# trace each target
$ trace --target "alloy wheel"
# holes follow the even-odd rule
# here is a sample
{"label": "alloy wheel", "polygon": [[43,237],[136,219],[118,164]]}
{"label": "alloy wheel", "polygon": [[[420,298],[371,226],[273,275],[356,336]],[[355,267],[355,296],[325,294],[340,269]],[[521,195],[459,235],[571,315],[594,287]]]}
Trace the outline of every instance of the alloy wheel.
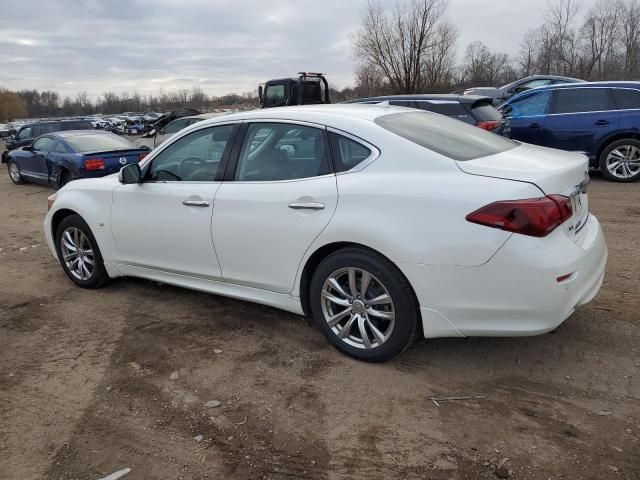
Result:
{"label": "alloy wheel", "polygon": [[9,173],[12,180],[17,184],[20,180],[20,173],[18,167],[15,162],[11,162],[9,165]]}
{"label": "alloy wheel", "polygon": [[640,148],[633,145],[623,145],[616,148],[609,153],[606,159],[606,166],[608,171],[617,178],[626,179],[636,176],[640,173]]}
{"label": "alloy wheel", "polygon": [[371,349],[379,347],[389,339],[395,326],[395,310],[392,298],[387,289],[380,280],[365,270],[353,267],[347,267],[335,271],[328,277],[323,286],[321,294],[321,303],[323,315],[325,320],[333,332],[340,340],[349,345],[361,349]]}
{"label": "alloy wheel", "polygon": [[60,245],[63,261],[71,274],[76,278],[83,281],[89,280],[93,274],[95,266],[95,258],[92,246],[86,235],[79,229],[75,227],[69,227],[63,231]]}

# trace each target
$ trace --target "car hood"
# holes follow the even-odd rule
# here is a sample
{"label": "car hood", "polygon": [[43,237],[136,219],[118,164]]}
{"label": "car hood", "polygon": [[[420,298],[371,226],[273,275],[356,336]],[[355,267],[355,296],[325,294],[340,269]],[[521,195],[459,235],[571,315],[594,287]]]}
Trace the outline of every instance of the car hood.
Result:
{"label": "car hood", "polygon": [[581,184],[588,176],[588,158],[583,154],[576,152],[569,152],[527,144],[524,143],[513,149],[494,155],[456,163],[463,172],[470,174],[521,181],[535,184],[546,194],[561,194],[571,188]]}

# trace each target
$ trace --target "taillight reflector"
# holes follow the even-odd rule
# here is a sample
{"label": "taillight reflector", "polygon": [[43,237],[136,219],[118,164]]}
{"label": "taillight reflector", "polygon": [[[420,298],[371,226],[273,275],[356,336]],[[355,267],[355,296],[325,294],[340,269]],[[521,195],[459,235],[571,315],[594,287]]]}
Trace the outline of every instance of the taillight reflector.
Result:
{"label": "taillight reflector", "polygon": [[497,128],[499,123],[498,121],[483,121],[481,122],[477,122],[476,125],[479,128],[489,131],[493,130]]}
{"label": "taillight reflector", "polygon": [[515,233],[537,237],[543,237],[549,234],[557,227],[572,216],[573,212],[570,198],[560,195],[550,195],[540,198],[494,202],[467,215],[466,220],[470,222]]}
{"label": "taillight reflector", "polygon": [[105,164],[103,159],[99,158],[91,158],[93,159],[89,159],[85,160],[84,164],[84,168],[89,171],[97,170],[101,170],[105,169]]}

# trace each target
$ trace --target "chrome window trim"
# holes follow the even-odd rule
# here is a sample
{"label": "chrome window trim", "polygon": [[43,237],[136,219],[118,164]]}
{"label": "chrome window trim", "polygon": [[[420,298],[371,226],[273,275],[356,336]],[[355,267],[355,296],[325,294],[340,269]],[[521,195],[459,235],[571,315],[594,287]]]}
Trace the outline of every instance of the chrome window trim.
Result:
{"label": "chrome window trim", "polygon": [[[549,89],[558,92],[562,90],[585,89],[596,89],[621,90],[631,90],[636,91],[640,93],[640,88],[623,87],[599,85],[595,87],[576,86],[572,86],[568,88],[554,89]],[[614,109],[603,110],[587,111],[576,112],[562,113],[550,113],[546,116],[572,115],[585,114],[603,113],[608,112],[623,112],[627,111],[640,110],[640,108],[630,109],[620,109],[616,108]]]}

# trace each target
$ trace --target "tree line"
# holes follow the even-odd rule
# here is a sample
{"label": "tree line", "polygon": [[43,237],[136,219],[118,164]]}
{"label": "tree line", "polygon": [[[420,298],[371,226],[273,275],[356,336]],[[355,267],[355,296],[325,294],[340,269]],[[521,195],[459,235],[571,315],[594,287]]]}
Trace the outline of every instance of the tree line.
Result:
{"label": "tree line", "polygon": [[[378,0],[368,0],[362,15],[360,28],[351,39],[356,62],[355,85],[341,90],[330,88],[332,101],[384,94],[439,93],[472,86],[498,86],[531,74],[556,74],[591,80],[631,80],[640,77],[640,0],[597,0],[584,12],[578,0],[549,0],[544,12],[542,24],[527,31],[521,40],[519,53],[511,56],[503,52],[493,51],[479,40],[465,46],[461,62],[457,62],[459,28],[448,17],[449,0],[405,0],[385,9]],[[114,114],[125,112],[162,111],[185,107],[206,111],[218,108],[246,108],[259,106],[256,92],[209,97],[198,85],[190,89],[148,95],[106,92],[93,102],[85,92],[78,93],[75,98],[62,97],[55,91],[22,90],[15,93],[0,89],[0,121],[24,117],[72,116],[97,113]]]}

